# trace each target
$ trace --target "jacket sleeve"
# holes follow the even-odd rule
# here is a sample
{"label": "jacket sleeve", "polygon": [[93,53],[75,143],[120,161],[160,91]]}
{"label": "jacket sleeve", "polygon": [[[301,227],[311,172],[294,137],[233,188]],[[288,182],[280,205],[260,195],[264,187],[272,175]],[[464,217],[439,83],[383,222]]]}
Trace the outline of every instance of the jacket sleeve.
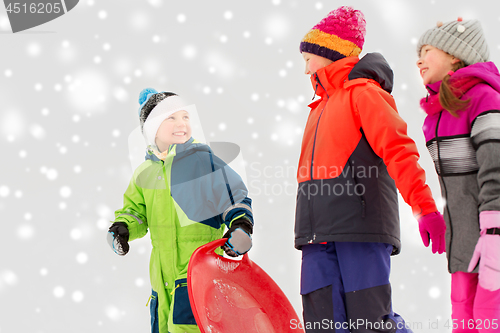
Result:
{"label": "jacket sleeve", "polygon": [[143,237],[147,234],[148,226],[146,218],[146,208],[142,188],[138,187],[136,181],[136,176],[134,175],[131,180],[127,189],[124,194],[124,202],[123,207],[115,212],[115,222],[122,222],[126,223],[129,231],[129,241]]}
{"label": "jacket sleeve", "polygon": [[361,125],[367,139],[375,153],[382,158],[387,167],[389,174],[394,180],[403,198],[412,208],[413,214],[417,218],[437,211],[430,188],[426,185],[425,173],[418,163],[419,156],[416,145],[412,139],[407,135],[407,124],[398,114],[394,100],[391,95],[379,88],[373,87],[364,90],[355,100],[356,109],[359,114]]}
{"label": "jacket sleeve", "polygon": [[229,229],[231,222],[239,218],[244,218],[248,220],[253,224],[253,214],[251,206],[252,201],[248,196],[248,191],[241,177],[227,164],[215,155],[212,155],[215,170],[219,170],[223,176],[219,178],[219,183],[213,185],[219,189],[216,192],[225,194],[219,197],[219,201],[216,203],[218,207],[218,211],[222,213],[222,219]]}
{"label": "jacket sleeve", "polygon": [[479,167],[477,178],[479,187],[479,212],[488,211],[496,211],[500,216],[500,111],[496,110],[492,110],[479,114],[472,124],[471,138],[473,145],[476,149],[476,156]]}

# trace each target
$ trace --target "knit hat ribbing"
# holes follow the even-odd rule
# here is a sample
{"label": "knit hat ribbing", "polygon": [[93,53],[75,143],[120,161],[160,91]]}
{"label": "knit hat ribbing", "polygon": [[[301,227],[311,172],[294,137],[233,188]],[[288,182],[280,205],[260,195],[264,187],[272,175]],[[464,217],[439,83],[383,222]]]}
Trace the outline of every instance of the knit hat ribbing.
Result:
{"label": "knit hat ribbing", "polygon": [[176,94],[171,92],[158,92],[150,87],[142,90],[139,96],[139,105],[140,103],[139,113],[141,129],[148,145],[155,145],[156,134],[161,123],[168,117],[174,113],[181,110],[186,111],[189,113],[193,106],[189,104]]}
{"label": "knit hat ribbing", "polygon": [[427,31],[421,36],[417,45],[417,52],[420,57],[421,48],[425,45],[430,45],[435,47],[465,62],[467,66],[475,63],[488,61],[489,57],[489,49],[487,44],[479,21],[475,20],[462,21],[459,17],[459,20],[443,23],[438,22],[438,26]]}
{"label": "knit hat ribbing", "polygon": [[305,52],[314,54],[335,61],[350,56],[358,56],[361,52],[364,42],[366,31],[366,23],[362,12],[346,5],[332,11],[316,25],[305,35],[300,44],[300,53]]}
{"label": "knit hat ribbing", "polygon": [[144,124],[150,114],[157,105],[163,100],[170,96],[178,96],[174,93],[168,92],[158,92],[152,88],[146,88],[141,91],[139,98],[139,105],[140,103],[139,113],[141,129],[143,129]]}

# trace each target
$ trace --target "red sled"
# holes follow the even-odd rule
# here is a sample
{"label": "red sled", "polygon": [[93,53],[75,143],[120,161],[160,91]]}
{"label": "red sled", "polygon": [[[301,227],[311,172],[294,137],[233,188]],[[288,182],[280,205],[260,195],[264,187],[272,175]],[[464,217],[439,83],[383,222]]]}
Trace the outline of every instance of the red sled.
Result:
{"label": "red sled", "polygon": [[214,250],[223,245],[227,239],[220,239],[199,247],[193,254],[188,264],[187,285],[191,307],[200,331],[204,333],[281,333],[289,332],[296,333],[303,333],[301,322],[288,299],[273,279],[257,265],[249,259],[246,253],[241,260],[233,260],[225,258],[215,253]]}

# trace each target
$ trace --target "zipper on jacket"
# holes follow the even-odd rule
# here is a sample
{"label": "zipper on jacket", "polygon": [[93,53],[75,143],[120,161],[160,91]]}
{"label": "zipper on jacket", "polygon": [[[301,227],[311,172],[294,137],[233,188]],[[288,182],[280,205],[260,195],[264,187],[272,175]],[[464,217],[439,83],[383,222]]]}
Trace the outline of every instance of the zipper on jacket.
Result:
{"label": "zipper on jacket", "polygon": [[312,99],[313,101],[314,99],[315,98],[318,86],[319,86],[318,83],[317,83],[315,87],[315,89]]}
{"label": "zipper on jacket", "polygon": [[[315,75],[315,79],[318,84],[322,87],[325,92],[327,96],[328,99],[329,97],[327,90],[324,87],[320,81],[318,76],[316,72],[314,75]],[[317,87],[316,88],[317,90]]]}
{"label": "zipper on jacket", "polygon": [[[363,195],[359,195],[361,196],[358,196],[360,200],[362,208],[362,218],[365,218],[366,214],[366,204],[365,199]],[[356,179],[354,168],[349,159],[348,161],[349,165],[353,173],[353,177],[352,177],[355,184],[354,188],[356,188],[356,187],[358,184],[357,177]],[[356,195],[355,192],[354,195]]]}
{"label": "zipper on jacket", "polygon": [[[170,189],[171,180],[167,175],[167,168],[166,161],[163,161],[162,171],[166,188],[168,191],[167,197],[171,198],[172,201],[174,199],[172,198],[171,197],[171,187]],[[177,232],[175,228],[175,222],[174,224],[174,228],[169,228],[170,230],[170,235],[171,239],[170,244],[172,253],[176,256],[177,256],[176,244],[177,244],[176,234]],[[172,221],[175,221],[176,213],[175,208],[174,210],[170,210],[170,213]],[[174,273],[176,269],[173,259],[170,263],[172,268],[171,268]],[[170,163],[170,173],[173,162],[173,159],[172,159],[167,163]],[[169,174],[170,178],[171,178],[171,173]]]}
{"label": "zipper on jacket", "polygon": [[[444,172],[442,162],[441,163],[440,149],[439,142],[440,142],[438,134],[438,130],[440,122],[443,113],[443,109],[439,115],[438,121],[437,121],[436,125],[435,134],[437,150],[437,155],[439,168],[441,175],[439,175],[443,183],[444,195],[445,202],[447,202],[447,190],[445,182],[444,177],[442,176]],[[449,212],[449,207],[446,203],[445,206],[446,211],[447,209],[448,214],[450,229],[450,241],[449,250],[448,257],[449,255],[448,265],[448,269],[451,273],[451,252],[453,236],[453,230],[450,211]]]}
{"label": "zipper on jacket", "polygon": [[311,158],[311,167],[310,176],[312,181],[313,179],[313,172],[314,156],[316,139],[319,125],[323,112],[329,99],[329,97],[328,93],[326,93],[326,90],[321,83],[317,75],[315,72],[314,76],[317,83],[316,88],[317,90],[318,84],[324,89],[326,94],[327,96],[327,100],[325,104],[322,109],[316,125],[315,133],[314,137],[312,153]]}
{"label": "zipper on jacket", "polygon": [[[319,85],[320,86],[324,89],[324,90],[327,96],[327,100],[325,104],[322,109],[317,122],[314,136],[312,152],[311,159],[311,163],[310,167],[311,167],[310,175],[311,181],[313,180],[313,176],[314,156],[316,139],[320,120],[322,116],[324,110],[329,99],[329,96],[324,87],[321,83],[317,75],[317,73],[314,73],[314,77],[316,82],[315,95]],[[311,230],[310,235],[311,233],[311,238],[308,242],[309,244],[313,243],[316,239],[316,235],[313,229],[314,224],[312,220],[313,219],[312,204],[312,200],[309,200],[309,215]]]}

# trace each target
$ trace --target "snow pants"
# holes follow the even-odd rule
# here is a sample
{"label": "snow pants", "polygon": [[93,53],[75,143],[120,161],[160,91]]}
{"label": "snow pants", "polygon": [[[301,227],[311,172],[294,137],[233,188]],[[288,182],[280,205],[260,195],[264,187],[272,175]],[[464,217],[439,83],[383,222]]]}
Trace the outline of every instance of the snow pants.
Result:
{"label": "snow pants", "polygon": [[333,332],[349,333],[368,332],[413,333],[410,329],[405,328],[405,323],[401,316],[393,312],[391,298],[391,288],[389,280],[390,270],[390,255],[392,251],[392,245],[381,243],[344,242],[322,243],[302,246],[301,291],[303,306],[304,329],[308,333]]}
{"label": "snow pants", "polygon": [[452,274],[451,279],[451,289],[452,317],[454,328],[453,333],[464,332],[500,332],[500,290],[494,291],[490,291],[483,288],[478,284],[478,273],[457,272]]}

